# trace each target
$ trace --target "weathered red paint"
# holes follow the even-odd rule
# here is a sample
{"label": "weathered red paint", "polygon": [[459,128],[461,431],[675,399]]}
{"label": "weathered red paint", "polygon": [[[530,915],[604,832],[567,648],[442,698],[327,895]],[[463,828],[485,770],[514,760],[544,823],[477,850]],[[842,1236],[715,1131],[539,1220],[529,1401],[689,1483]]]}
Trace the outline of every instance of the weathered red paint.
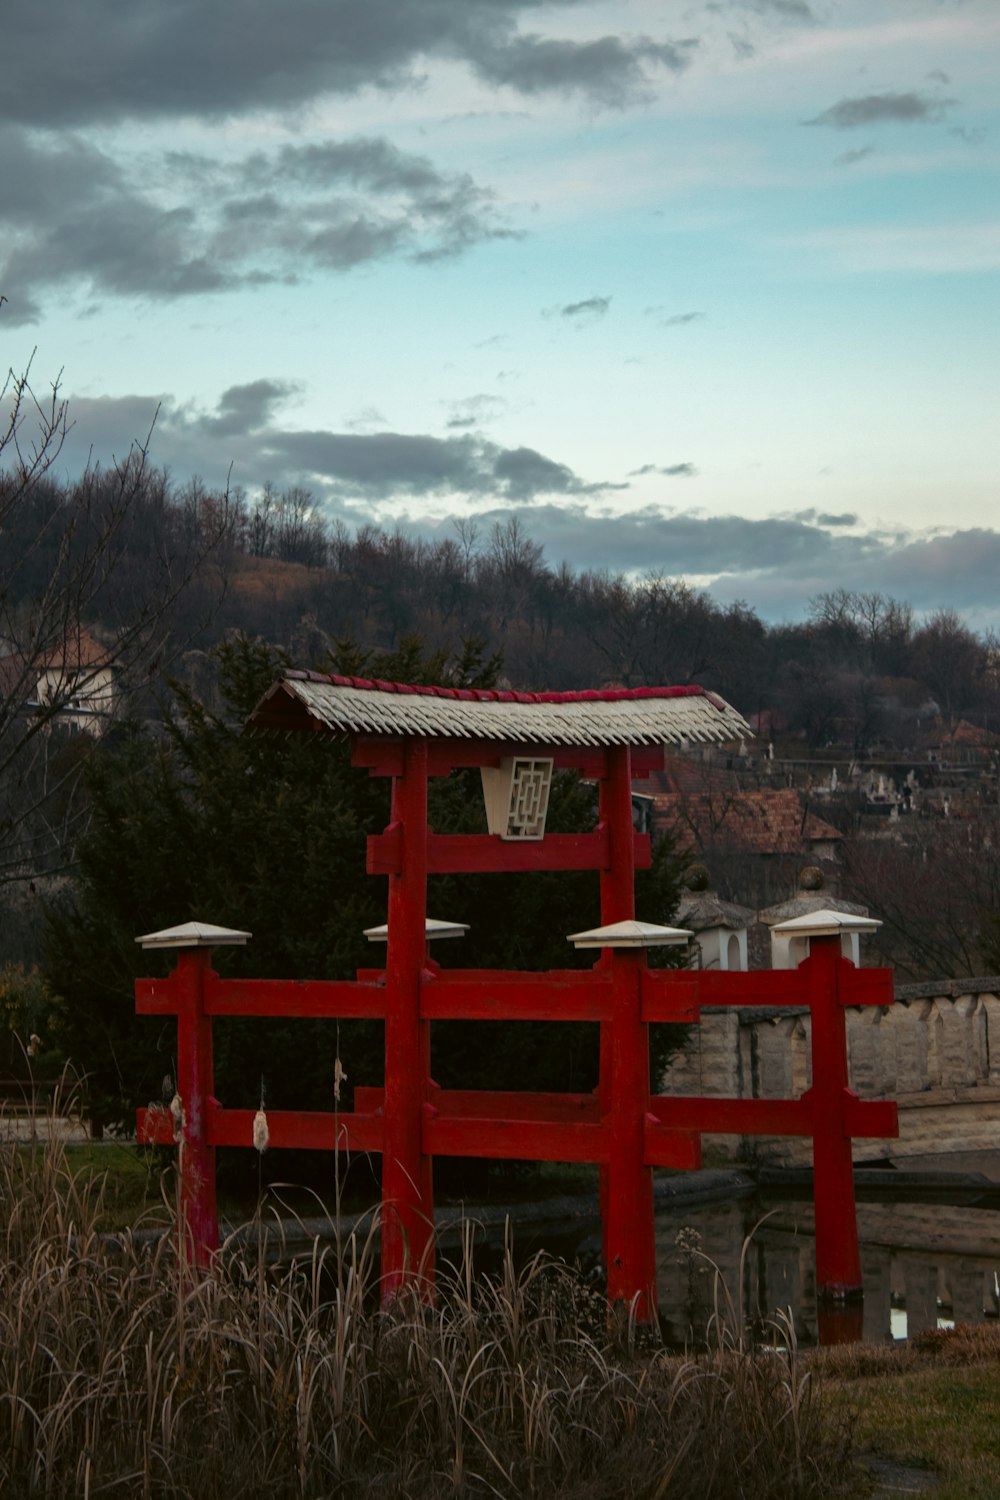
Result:
{"label": "weathered red paint", "polygon": [[429,1079],[429,1026],[420,1019],[420,982],[426,954],[427,812],[427,741],[414,739],[405,743],[402,773],[392,781],[392,821],[401,826],[401,868],[389,878],[386,971],[385,1078],[382,1190],[382,1294],[385,1301],[393,1299],[409,1276],[433,1280],[433,1202],[430,1173],[421,1149],[421,1126]]}
{"label": "weathered red paint", "polygon": [[177,1090],[183,1112],[179,1148],[182,1210],[181,1231],[189,1242],[189,1257],[196,1263],[206,1263],[218,1247],[218,1224],[216,1198],[215,1152],[207,1137],[207,1116],[213,1096],[213,1049],[211,1021],[205,1016],[203,1002],[205,979],[210,970],[210,951],[196,948],[180,950],[174,977],[178,1019]]}
{"label": "weathered red paint", "polygon": [[[427,869],[430,874],[461,873],[491,873],[500,869],[513,873],[605,869],[612,863],[607,826],[600,825],[593,832],[576,834],[551,834],[539,842],[507,843],[498,835],[484,834],[427,835]],[[367,873],[372,874],[398,874],[401,867],[401,828],[391,823],[383,834],[369,836],[367,842]],[[634,845],[634,868],[648,868],[651,862],[650,835],[634,833],[629,829]]]}
{"label": "weathered red paint", "polygon": [[[355,981],[222,980],[211,969],[207,949],[181,950],[172,976],[135,982],[139,1013],[178,1016],[178,1091],[185,1110],[180,1168],[191,1258],[204,1262],[218,1245],[213,1156],[217,1145],[251,1145],[254,1111],[222,1108],[212,1096],[212,1017],[229,1015],[384,1018],[385,1086],[355,1088],[353,1112],[270,1111],[267,1116],[270,1146],[374,1151],[383,1154],[382,1289],[388,1300],[411,1280],[433,1294],[433,1156],[438,1155],[591,1162],[600,1170],[603,1241],[609,1298],[648,1320],[655,1312],[652,1167],[697,1167],[704,1133],[806,1135],[814,1141],[817,1287],[821,1297],[845,1302],[861,1288],[850,1138],[897,1134],[896,1105],[858,1100],[848,1086],[844,1007],[892,1002],[892,975],[888,970],[857,970],[840,956],[838,938],[813,938],[811,957],[795,971],[725,972],[650,970],[643,950],[604,949],[592,969],[548,972],[441,970],[426,956],[426,876],[436,870],[476,871],[572,868],[599,869],[601,925],[634,918],[634,873],[649,857],[649,842],[632,828],[631,783],[654,761],[651,747],[551,750],[558,763],[583,764],[599,777],[598,825],[592,834],[555,836],[527,845],[490,836],[436,837],[427,828],[427,780],[458,765],[492,764],[497,745],[356,737],[354,760],[392,779],[392,810],[387,830],[369,841],[369,866],[389,874],[389,921],[385,968],[360,970]],[[812,1016],[813,1086],[798,1099],[770,1100],[651,1096],[649,1090],[649,1024],[696,1019],[704,1005],[808,1007]],[[601,1024],[600,1079],[594,1095],[441,1089],[431,1079],[430,1022],[454,1018],[587,1021]],[[164,1143],[174,1140],[174,1121],[168,1109],[139,1111],[139,1139]]]}
{"label": "weathered red paint", "polygon": [[857,1232],[852,1150],[845,1119],[845,1096],[849,1090],[846,1031],[841,985],[849,992],[852,967],[841,957],[839,937],[813,938],[806,971],[811,994],[813,1083],[810,1091],[813,1111],[814,1192],[816,1235],[816,1281],[820,1295],[836,1299],[857,1296],[863,1288]]}

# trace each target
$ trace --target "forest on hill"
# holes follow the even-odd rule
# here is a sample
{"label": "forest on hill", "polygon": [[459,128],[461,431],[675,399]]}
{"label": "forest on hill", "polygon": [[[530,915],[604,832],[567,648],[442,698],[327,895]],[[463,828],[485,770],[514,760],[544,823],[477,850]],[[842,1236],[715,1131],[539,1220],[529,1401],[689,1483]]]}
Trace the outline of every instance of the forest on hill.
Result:
{"label": "forest on hill", "polygon": [[907,603],[881,594],[840,590],[815,596],[803,623],[770,625],[742,602],[725,607],[670,574],[670,558],[652,558],[643,576],[572,568],[546,556],[530,534],[530,514],[482,530],[473,518],[454,523],[449,534],[432,540],[363,524],[353,532],[316,509],[307,490],[210,493],[197,480],[176,488],[164,473],[142,466],[122,511],[119,475],[98,475],[67,487],[43,478],[4,513],[0,633],[11,653],[68,556],[81,555],[91,568],[86,590],[71,600],[96,638],[112,643],[139,618],[147,622],[142,671],[154,689],[169,669],[208,689],[202,655],[234,629],[268,641],[300,666],[322,667],[346,641],[364,653],[395,650],[408,638],[418,638],[427,651],[460,654],[464,642],[477,641],[485,655],[502,655],[504,679],[518,689],[568,690],[612,682],[627,686],[698,683],[721,693],[749,718],[760,714],[813,750],[833,743],[862,758],[876,748],[910,748],[919,729],[937,716],[948,729],[963,719],[991,729],[1000,721],[1000,659],[995,638],[978,634],[949,609],[919,619]]}

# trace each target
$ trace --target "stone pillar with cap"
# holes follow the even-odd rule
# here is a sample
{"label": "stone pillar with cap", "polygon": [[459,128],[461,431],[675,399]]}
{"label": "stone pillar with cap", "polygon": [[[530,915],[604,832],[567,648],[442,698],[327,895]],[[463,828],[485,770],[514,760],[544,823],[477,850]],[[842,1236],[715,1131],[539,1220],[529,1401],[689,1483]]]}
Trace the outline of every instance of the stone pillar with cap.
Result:
{"label": "stone pillar with cap", "polygon": [[863,925],[869,920],[867,907],[835,897],[826,887],[825,877],[819,866],[806,866],[800,871],[797,894],[791,899],[759,912],[759,921],[770,930],[771,965],[772,969],[795,969],[809,954],[809,938],[804,928],[791,926],[792,921],[801,917],[806,923],[829,913],[863,919],[857,923],[844,922],[839,929],[842,954],[857,967],[861,966],[860,937],[875,928]]}
{"label": "stone pillar with cap", "polygon": [[721,899],[711,887],[710,872],[705,864],[695,863],[689,867],[684,876],[684,890],[677,915],[681,924],[692,929],[700,960],[699,967],[706,970],[743,971],[748,969],[748,931],[755,915],[752,910]]}
{"label": "stone pillar with cap", "polygon": [[207,1265],[219,1245],[216,1187],[215,1148],[209,1142],[208,1115],[214,1099],[213,1047],[211,1021],[205,1014],[204,992],[206,980],[211,971],[211,949],[220,946],[243,946],[251,933],[195,921],[138,937],[134,940],[146,950],[177,950],[176,965],[167,983],[173,986],[178,1022],[175,1094],[172,1106],[181,1192],[183,1252],[190,1263]]}

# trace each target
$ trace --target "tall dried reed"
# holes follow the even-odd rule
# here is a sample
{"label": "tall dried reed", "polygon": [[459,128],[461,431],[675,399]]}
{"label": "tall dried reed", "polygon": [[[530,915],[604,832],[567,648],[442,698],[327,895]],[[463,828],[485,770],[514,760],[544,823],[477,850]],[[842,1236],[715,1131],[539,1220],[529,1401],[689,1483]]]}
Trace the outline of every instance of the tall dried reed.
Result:
{"label": "tall dried reed", "polygon": [[146,1245],[130,1234],[110,1238],[95,1231],[103,1185],[75,1180],[61,1146],[0,1147],[0,1491],[8,1497],[142,1496],[144,1500],[357,1497],[528,1496],[620,1500],[804,1500],[852,1493],[843,1437],[828,1422],[786,1336],[784,1352],[757,1352],[719,1323],[711,1348],[681,1358],[636,1337],[635,1326],[609,1324],[602,1300],[566,1268],[539,1258],[518,1271],[509,1253],[497,1278],[473,1275],[470,1235],[454,1264],[440,1272],[434,1306],[414,1295],[387,1312],[378,1309],[374,1237],[345,1236],[280,1269],[264,1255],[265,1220],[243,1250],[233,1242],[208,1272],[193,1272],[177,1257],[175,1233]]}

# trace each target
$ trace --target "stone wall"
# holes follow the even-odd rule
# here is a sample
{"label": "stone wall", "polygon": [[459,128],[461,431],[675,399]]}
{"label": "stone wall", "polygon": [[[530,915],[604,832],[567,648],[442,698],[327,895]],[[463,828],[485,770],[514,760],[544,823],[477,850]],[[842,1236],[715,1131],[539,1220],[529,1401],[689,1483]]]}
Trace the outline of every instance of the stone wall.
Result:
{"label": "stone wall", "polygon": [[[855,1159],[870,1161],[976,1151],[1000,1151],[1000,975],[983,978],[897,986],[893,1006],[847,1009],[850,1085],[864,1099],[895,1099],[899,1106],[899,1140],[856,1140]],[[684,1050],[673,1059],[664,1076],[663,1091],[672,1094],[772,1098],[794,1098],[811,1084],[810,1016],[805,1007],[776,1009],[705,1009]],[[733,1159],[755,1159],[773,1164],[809,1164],[812,1142],[796,1138],[705,1136],[704,1145]]]}

